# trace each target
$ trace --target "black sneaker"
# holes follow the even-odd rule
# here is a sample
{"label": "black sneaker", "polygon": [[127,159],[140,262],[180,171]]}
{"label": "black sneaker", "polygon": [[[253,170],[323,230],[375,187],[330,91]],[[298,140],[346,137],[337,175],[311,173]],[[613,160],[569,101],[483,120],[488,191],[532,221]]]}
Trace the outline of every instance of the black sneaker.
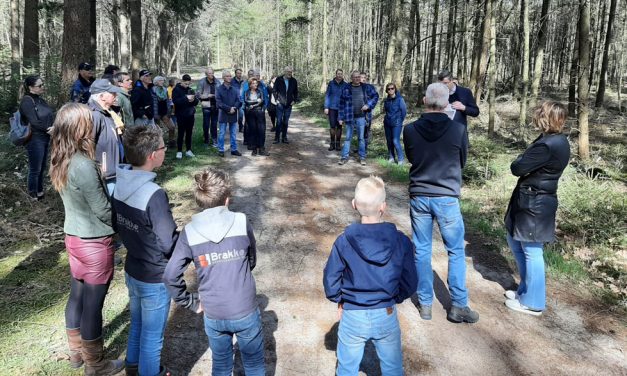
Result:
{"label": "black sneaker", "polygon": [[454,306],[452,306],[447,315],[447,319],[452,322],[459,323],[463,322],[470,323],[476,323],[479,319],[479,315],[477,312],[473,311],[467,306],[462,308]]}
{"label": "black sneaker", "polygon": [[231,154],[233,156],[242,156],[242,155],[239,151],[235,150],[236,151],[232,151]]}
{"label": "black sneaker", "polygon": [[347,163],[348,162],[348,158],[341,158],[339,162],[338,163],[339,165],[343,165]]}
{"label": "black sneaker", "polygon": [[432,306],[430,305],[420,305],[419,303],[418,308],[421,319],[426,320],[431,320],[432,318]]}
{"label": "black sneaker", "polygon": [[273,142],[273,144],[279,144],[280,143],[279,139],[275,139]]}
{"label": "black sneaker", "polygon": [[269,153],[264,149],[266,148],[260,148],[258,152],[258,155],[261,156],[269,156]]}
{"label": "black sneaker", "polygon": [[218,152],[218,156],[220,157],[224,157],[225,156],[224,152]]}
{"label": "black sneaker", "polygon": [[333,143],[331,143],[328,149],[328,151],[334,151],[335,149],[335,144]]}
{"label": "black sneaker", "polygon": [[259,149],[255,148],[252,150],[251,156],[257,156],[258,152],[257,150]]}
{"label": "black sneaker", "polygon": [[289,144],[289,142],[287,138],[284,138],[282,141],[282,143],[287,144]]}

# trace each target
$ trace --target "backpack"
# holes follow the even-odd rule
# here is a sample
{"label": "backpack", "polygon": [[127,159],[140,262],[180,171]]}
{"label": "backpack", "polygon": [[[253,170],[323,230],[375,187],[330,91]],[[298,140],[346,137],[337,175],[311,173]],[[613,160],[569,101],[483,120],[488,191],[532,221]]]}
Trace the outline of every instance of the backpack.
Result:
{"label": "backpack", "polygon": [[[30,140],[32,135],[30,123],[25,125],[22,122],[22,117],[19,108],[13,115],[10,119],[10,126],[9,139],[11,143],[17,146],[23,146],[27,144]],[[35,110],[37,114],[37,109],[35,104]],[[31,100],[34,102],[31,96]]]}

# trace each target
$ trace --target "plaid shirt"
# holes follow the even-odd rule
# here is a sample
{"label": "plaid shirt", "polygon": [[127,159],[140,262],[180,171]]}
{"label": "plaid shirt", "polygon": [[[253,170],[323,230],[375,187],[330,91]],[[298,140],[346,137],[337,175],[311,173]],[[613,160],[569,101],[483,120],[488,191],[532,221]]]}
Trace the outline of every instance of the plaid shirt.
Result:
{"label": "plaid shirt", "polygon": [[[348,84],[343,89],[340,97],[339,112],[338,120],[348,123],[354,121],[354,113],[352,105],[352,84]],[[365,114],[367,120],[371,119],[371,114],[377,103],[379,98],[379,96],[373,85],[367,84],[361,84],[361,86],[364,91],[365,103],[371,111]]]}

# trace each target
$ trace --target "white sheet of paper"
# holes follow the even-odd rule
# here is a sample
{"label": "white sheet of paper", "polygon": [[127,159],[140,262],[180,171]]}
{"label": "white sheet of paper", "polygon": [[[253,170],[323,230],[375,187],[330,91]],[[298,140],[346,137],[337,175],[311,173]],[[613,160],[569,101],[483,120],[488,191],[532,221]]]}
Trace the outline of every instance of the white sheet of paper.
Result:
{"label": "white sheet of paper", "polygon": [[451,107],[451,104],[449,104],[444,111],[448,117],[452,120],[454,119],[456,112],[456,110]]}

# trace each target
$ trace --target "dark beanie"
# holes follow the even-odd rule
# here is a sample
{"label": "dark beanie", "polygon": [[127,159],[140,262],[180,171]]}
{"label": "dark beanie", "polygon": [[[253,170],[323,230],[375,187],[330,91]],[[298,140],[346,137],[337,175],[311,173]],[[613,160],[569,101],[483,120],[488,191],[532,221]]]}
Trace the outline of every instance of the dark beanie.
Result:
{"label": "dark beanie", "polygon": [[182,77],[182,80],[185,81],[191,81],[191,79],[190,75],[186,74],[185,73]]}

